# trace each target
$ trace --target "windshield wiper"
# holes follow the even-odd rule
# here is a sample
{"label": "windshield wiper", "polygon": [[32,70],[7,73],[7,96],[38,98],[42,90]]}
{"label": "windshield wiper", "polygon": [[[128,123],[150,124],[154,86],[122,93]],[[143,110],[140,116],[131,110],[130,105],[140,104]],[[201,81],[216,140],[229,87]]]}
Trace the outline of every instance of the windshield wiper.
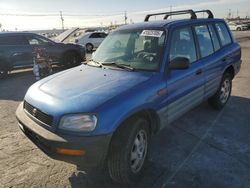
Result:
{"label": "windshield wiper", "polygon": [[130,65],[120,64],[119,64],[115,62],[110,62],[112,63],[102,63],[103,66],[114,66],[119,68],[128,70],[132,71],[136,70],[134,68],[129,66]]}

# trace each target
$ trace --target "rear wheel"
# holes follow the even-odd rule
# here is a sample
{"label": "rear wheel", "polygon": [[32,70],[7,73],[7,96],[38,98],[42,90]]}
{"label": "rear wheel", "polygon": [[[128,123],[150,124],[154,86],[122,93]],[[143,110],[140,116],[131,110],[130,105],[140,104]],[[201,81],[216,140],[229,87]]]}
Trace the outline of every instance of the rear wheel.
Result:
{"label": "rear wheel", "polygon": [[63,65],[65,68],[69,68],[77,66],[81,64],[81,60],[79,55],[75,52],[70,52],[66,53],[63,57]]}
{"label": "rear wheel", "polygon": [[138,118],[133,118],[126,122],[115,134],[112,140],[109,153],[108,160],[108,167],[109,173],[112,179],[116,182],[124,184],[134,183],[132,182],[138,181],[144,170],[148,155],[149,151],[150,136],[149,125],[147,121],[143,118],[137,117]]}
{"label": "rear wheel", "polygon": [[232,85],[232,78],[230,74],[229,73],[225,73],[223,76],[220,86],[215,95],[211,97],[208,101],[210,105],[216,109],[222,109],[228,101],[230,97],[231,93]]}
{"label": "rear wheel", "polygon": [[235,30],[240,31],[241,31],[241,28],[239,27]]}

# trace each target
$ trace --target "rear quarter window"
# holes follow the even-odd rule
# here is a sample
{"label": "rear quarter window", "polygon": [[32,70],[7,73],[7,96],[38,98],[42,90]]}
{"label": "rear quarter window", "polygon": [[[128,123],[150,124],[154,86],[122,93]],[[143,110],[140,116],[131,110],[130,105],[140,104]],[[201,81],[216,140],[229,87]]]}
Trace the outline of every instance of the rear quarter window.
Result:
{"label": "rear quarter window", "polygon": [[222,46],[225,46],[233,42],[232,41],[232,40],[228,30],[225,24],[223,23],[216,23],[215,26],[219,35],[220,41]]}
{"label": "rear quarter window", "polygon": [[217,36],[214,28],[212,24],[209,24],[208,26],[210,33],[213,43],[214,49],[216,51],[220,49],[220,45],[219,40]]}

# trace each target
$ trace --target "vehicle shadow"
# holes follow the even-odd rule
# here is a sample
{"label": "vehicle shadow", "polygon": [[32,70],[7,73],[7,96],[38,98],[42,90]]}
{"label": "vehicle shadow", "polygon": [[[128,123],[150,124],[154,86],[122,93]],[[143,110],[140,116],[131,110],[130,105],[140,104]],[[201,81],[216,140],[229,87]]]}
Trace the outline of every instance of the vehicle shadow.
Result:
{"label": "vehicle shadow", "polygon": [[[128,186],[120,185],[112,182],[106,174],[99,174],[94,176],[81,172],[74,172],[69,179],[71,186],[75,188],[80,187],[108,188],[125,187],[161,187],[165,185],[168,187],[197,187],[198,184],[202,187],[213,187],[219,183],[223,187],[227,187],[227,179],[233,175],[236,179],[244,181],[244,170],[241,164],[234,164],[234,157],[243,160],[250,161],[245,156],[250,156],[249,153],[240,153],[241,148],[233,147],[239,138],[233,138],[239,135],[242,137],[249,137],[250,127],[245,126],[250,119],[246,114],[250,115],[250,99],[236,96],[232,96],[223,111],[223,115],[218,119],[220,112],[213,109],[205,102],[176,121],[170,126],[164,129],[156,136],[152,139],[151,148],[151,152],[148,165],[142,178],[136,184]],[[201,149],[197,150],[199,159],[189,159],[188,165],[181,168],[182,164],[194,150],[198,142],[201,142]],[[220,143],[216,143],[213,138],[217,141],[226,136],[230,137],[229,142],[224,145]],[[249,139],[244,139],[245,143],[239,143],[250,149],[250,144]],[[226,156],[223,152],[215,150],[213,144],[221,150],[224,150],[230,154]],[[231,169],[233,164],[234,174],[225,173],[227,169]],[[229,187],[237,187],[237,181],[232,181]],[[175,177],[177,180],[173,182],[168,182],[170,177]],[[216,174],[207,175],[211,171],[216,171]],[[211,156],[212,160],[207,160],[207,156]],[[236,127],[239,133],[235,136]],[[224,165],[213,166],[214,163]],[[215,126],[212,126],[215,121],[218,122]],[[225,134],[223,129],[228,129]],[[212,134],[207,134],[208,130]],[[208,135],[205,139],[204,135]],[[180,176],[177,171],[181,174]]]}
{"label": "vehicle shadow", "polygon": [[69,180],[72,188],[84,187],[93,188],[125,188],[129,187],[134,188],[132,187],[141,188],[147,188],[152,187],[154,183],[157,179],[166,169],[160,165],[149,161],[142,176],[140,180],[134,184],[130,185],[122,185],[115,182],[111,180],[109,176],[107,171],[97,172],[93,172],[90,174],[85,173],[87,172],[81,171],[80,171],[72,173],[71,177],[69,177]]}
{"label": "vehicle shadow", "polygon": [[[33,72],[32,68],[27,69],[17,70],[12,72],[4,79],[0,79],[0,100],[7,100],[18,101],[22,101],[28,89],[32,84],[36,82],[35,77],[33,74]],[[62,71],[62,69],[58,67],[53,67],[53,73],[56,73]]]}

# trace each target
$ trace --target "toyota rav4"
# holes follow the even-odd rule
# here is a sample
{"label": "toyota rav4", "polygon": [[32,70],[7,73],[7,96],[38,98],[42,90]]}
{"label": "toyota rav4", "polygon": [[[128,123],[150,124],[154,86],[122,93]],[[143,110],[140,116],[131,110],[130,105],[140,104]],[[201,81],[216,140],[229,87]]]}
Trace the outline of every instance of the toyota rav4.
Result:
{"label": "toyota rav4", "polygon": [[[143,23],[134,24],[122,26],[113,32],[104,40],[91,59],[85,64],[56,74],[37,82],[29,88],[23,102],[19,106],[16,113],[20,128],[37,146],[54,159],[66,161],[81,166],[106,166],[111,177],[114,181],[122,183],[129,183],[137,180],[143,173],[149,152],[151,137],[185,113],[206,100],[216,109],[222,109],[228,101],[231,93],[232,81],[240,69],[241,61],[241,49],[239,45],[234,39],[227,25],[223,19],[215,19],[209,10],[203,11],[208,13],[208,18],[197,18],[197,14],[202,11],[184,10],[180,11],[147,15]],[[190,19],[169,20],[168,17],[182,14],[190,14]],[[158,21],[149,21],[150,16],[165,15],[164,20]]]}

